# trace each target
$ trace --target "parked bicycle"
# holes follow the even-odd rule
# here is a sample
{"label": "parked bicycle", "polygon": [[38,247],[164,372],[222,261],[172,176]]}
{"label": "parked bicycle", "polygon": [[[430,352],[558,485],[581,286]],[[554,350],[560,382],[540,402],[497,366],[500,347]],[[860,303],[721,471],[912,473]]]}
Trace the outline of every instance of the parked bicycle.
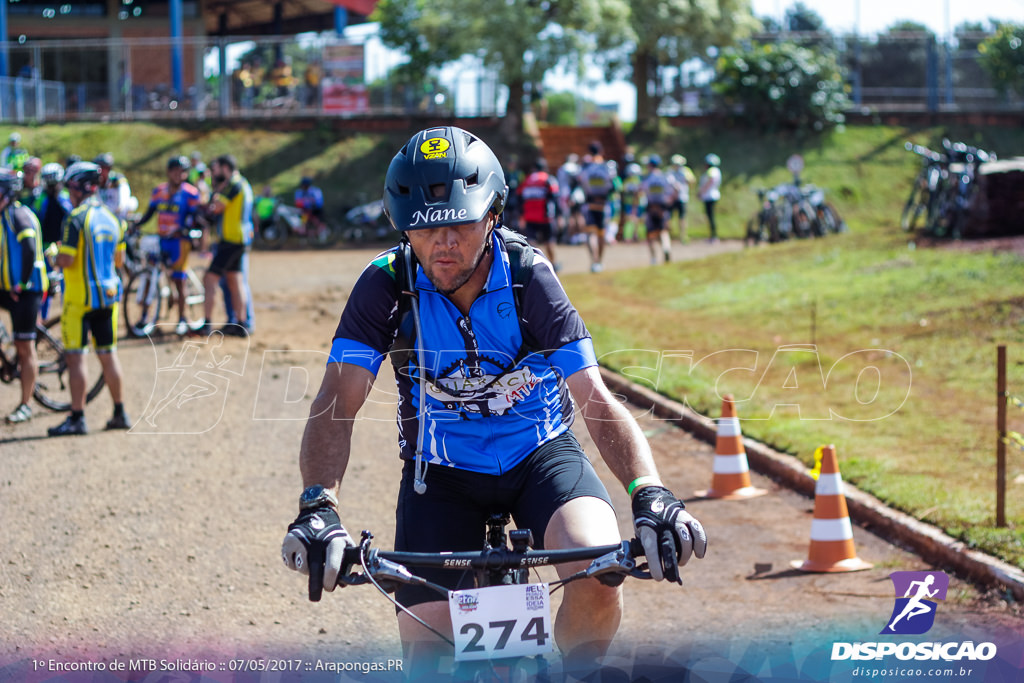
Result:
{"label": "parked bicycle", "polygon": [[834,205],[827,200],[823,189],[811,184],[800,184],[796,177],[792,183],[784,183],[770,189],[756,188],[760,205],[756,214],[748,220],[745,244],[772,243],[794,238],[822,237],[847,231],[847,225]]}
{"label": "parked bicycle", "polygon": [[[517,669],[529,668],[537,681],[546,679],[548,665],[543,655],[553,650],[553,632],[549,598],[551,593],[573,581],[592,577],[612,587],[621,584],[627,576],[644,579],[652,578],[645,563],[638,564],[636,559],[643,556],[642,544],[635,539],[615,545],[555,550],[532,550],[533,538],[529,529],[505,530],[511,518],[507,513],[495,513],[487,520],[483,549],[477,552],[449,552],[427,553],[382,551],[371,547],[372,533],[363,530],[358,546],[346,548],[338,585],[372,584],[401,610],[453,647],[456,670],[452,677],[461,680],[504,680],[505,676],[515,677]],[[453,606],[453,639],[431,627],[390,596],[400,584],[423,586],[435,591]],[[436,568],[473,573],[478,587],[454,592],[418,576],[410,568]],[[530,568],[591,560],[587,568],[563,579],[537,583],[530,583]],[[314,602],[321,598],[323,558],[310,556],[309,595]],[[491,614],[501,613],[501,620],[482,620],[479,616],[485,609]],[[530,667],[522,667],[523,658],[531,658]],[[463,608],[472,603],[473,610]]]}
{"label": "parked bicycle", "polygon": [[282,202],[277,205],[271,220],[261,223],[257,232],[257,243],[264,248],[279,249],[293,236],[297,237],[308,246],[314,248],[325,248],[334,245],[342,236],[341,229],[330,220],[319,218],[310,212]]}
{"label": "parked bicycle", "polygon": [[915,179],[901,215],[901,227],[907,231],[915,230],[924,216],[923,224],[926,234],[934,237],[959,239],[967,225],[976,198],[977,188],[976,178],[981,164],[996,159],[996,155],[961,142],[952,142],[944,137],[941,152],[931,150],[926,147],[907,142],[905,148],[922,158],[922,167]]}
{"label": "parked bicycle", "polygon": [[969,146],[962,142],[951,142],[947,139],[943,139],[942,144],[947,165],[943,183],[937,199],[937,207],[933,221],[929,223],[929,231],[932,236],[960,239],[968,221],[977,193],[976,177],[981,164],[995,159],[995,155],[977,147]]}
{"label": "parked bicycle", "polygon": [[[141,235],[137,245],[144,258],[145,265],[130,276],[125,286],[122,302],[123,316],[129,336],[139,338],[153,334],[159,324],[173,322],[178,313],[178,290],[172,281],[167,267],[161,259],[158,235]],[[201,321],[204,316],[203,310],[205,291],[202,281],[191,267],[187,266],[185,270],[185,306],[186,318],[190,321]],[[203,231],[194,229],[189,232],[190,239],[199,239]]]}
{"label": "parked bicycle", "polygon": [[946,171],[944,155],[908,141],[904,148],[921,157],[922,166],[912,185],[901,215],[900,226],[905,231],[915,231],[920,224],[930,225],[935,219],[940,189],[943,185]]}
{"label": "parked bicycle", "polygon": [[[65,351],[62,343],[56,335],[59,324],[59,318],[55,318],[44,324],[36,322],[36,335],[35,346],[38,362],[38,371],[33,396],[40,404],[51,410],[60,412],[70,410],[71,405],[70,392],[70,382]],[[0,321],[0,381],[8,385],[20,378],[20,366],[12,336],[5,325]],[[90,401],[100,394],[105,382],[102,372],[97,363],[97,369],[90,369],[89,376],[97,378],[86,393],[86,402]]]}

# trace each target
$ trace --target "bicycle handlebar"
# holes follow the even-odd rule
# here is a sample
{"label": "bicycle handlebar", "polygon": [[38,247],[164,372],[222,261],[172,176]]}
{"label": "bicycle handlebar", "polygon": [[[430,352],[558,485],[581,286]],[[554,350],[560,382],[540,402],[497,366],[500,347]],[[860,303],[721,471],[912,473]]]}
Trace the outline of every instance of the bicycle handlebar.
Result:
{"label": "bicycle handlebar", "polygon": [[[643,579],[651,578],[645,564],[638,565],[635,559],[644,556],[643,548],[638,538],[611,545],[564,549],[519,551],[501,547],[476,551],[423,553],[419,552],[385,551],[368,547],[372,534],[364,531],[362,540],[358,546],[347,547],[344,551],[343,570],[338,578],[337,585],[360,585],[378,579],[394,582],[428,586],[446,594],[446,590],[412,573],[408,567],[435,568],[463,571],[513,570],[556,565],[586,560],[592,561],[586,570],[571,578],[581,578],[611,574],[627,575]],[[323,589],[322,583],[324,560],[322,549],[315,557],[311,550],[309,557],[309,600],[319,602]],[[363,568],[364,572],[354,572],[355,568]]]}

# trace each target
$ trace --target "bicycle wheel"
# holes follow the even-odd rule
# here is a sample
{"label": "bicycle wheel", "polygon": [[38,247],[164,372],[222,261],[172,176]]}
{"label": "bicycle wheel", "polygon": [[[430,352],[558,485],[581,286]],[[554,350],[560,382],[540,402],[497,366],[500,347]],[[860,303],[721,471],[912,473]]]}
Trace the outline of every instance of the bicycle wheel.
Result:
{"label": "bicycle wheel", "polygon": [[[70,382],[66,357],[62,343],[51,332],[59,323],[59,319],[48,322],[46,326],[37,323],[35,347],[38,361],[38,373],[33,395],[40,404],[51,410],[60,412],[70,410],[71,404]],[[89,354],[87,359],[82,359],[88,362],[87,375],[96,378],[86,393],[86,402],[90,402],[99,395],[105,383],[101,367],[94,354]]]}
{"label": "bicycle wheel", "polygon": [[[186,270],[185,289],[185,309],[186,317],[189,322],[193,322],[202,320],[204,316],[205,288],[202,281],[191,267]],[[176,287],[173,291],[175,296],[178,294]]]}
{"label": "bicycle wheel", "polygon": [[900,223],[902,229],[909,232],[915,230],[918,222],[927,207],[926,190],[922,186],[919,179],[914,185],[902,211]]}
{"label": "bicycle wheel", "polygon": [[316,228],[311,229],[307,236],[307,240],[310,246],[317,249],[327,248],[334,245],[341,237],[341,230],[335,225],[326,221],[322,221]]}
{"label": "bicycle wheel", "polygon": [[145,337],[152,333],[162,313],[166,308],[166,299],[170,295],[159,267],[154,266],[143,269],[131,276],[125,289],[122,301],[123,318],[127,328],[127,335],[137,338]]}
{"label": "bicycle wheel", "polygon": [[288,227],[282,219],[276,219],[268,221],[266,225],[260,227],[258,234],[258,242],[263,248],[272,249],[280,249],[288,239],[289,233]]}

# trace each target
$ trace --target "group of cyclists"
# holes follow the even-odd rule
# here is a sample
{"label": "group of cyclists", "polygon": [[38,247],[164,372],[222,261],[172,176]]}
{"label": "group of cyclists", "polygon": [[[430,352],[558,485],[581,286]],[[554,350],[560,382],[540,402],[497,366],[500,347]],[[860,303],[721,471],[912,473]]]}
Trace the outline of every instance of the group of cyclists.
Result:
{"label": "group of cyclists", "polygon": [[537,159],[526,174],[514,168],[509,170],[510,200],[505,210],[505,223],[517,227],[544,250],[557,269],[556,244],[585,242],[591,255],[591,272],[601,272],[606,245],[619,241],[633,242],[646,241],[649,247],[652,265],[671,260],[671,239],[675,234],[683,245],[687,243],[686,216],[692,188],[696,189],[707,210],[712,239],[716,236],[713,210],[721,180],[720,159],[712,153],[705,157],[706,170],[699,180],[683,155],[674,153],[666,166],[656,153],[639,159],[628,152],[622,164],[604,157],[602,145],[596,141],[589,144],[586,155],[570,154],[555,173],[550,173],[545,159]]}
{"label": "group of cyclists", "polygon": [[[0,155],[0,192],[0,307],[9,310],[21,371],[21,403],[4,418],[8,424],[24,423],[33,417],[30,402],[38,365],[34,349],[36,321],[48,318],[50,304],[59,294],[62,335],[71,383],[71,413],[62,425],[49,429],[50,436],[87,433],[84,417],[85,368],[82,355],[91,339],[116,408],[107,429],[128,429],[131,425],[121,402],[121,374],[116,353],[118,307],[123,293],[122,277],[127,234],[138,231],[155,215],[160,259],[179,291],[177,335],[204,335],[214,331],[211,323],[217,288],[223,289],[227,323],[219,330],[225,335],[246,336],[252,332],[252,302],[248,281],[248,251],[253,239],[253,193],[232,155],[220,155],[206,167],[197,151],[190,157],[175,155],[166,162],[167,180],[153,189],[147,208],[139,218],[133,214],[139,206],[123,173],[114,170],[115,160],[110,152],[99,153],[91,162],[72,155],[64,163],[43,161],[22,149],[20,135],[14,132]],[[183,294],[185,271],[194,240],[205,253],[212,231],[218,235],[204,280],[206,290],[203,320],[186,320]]]}

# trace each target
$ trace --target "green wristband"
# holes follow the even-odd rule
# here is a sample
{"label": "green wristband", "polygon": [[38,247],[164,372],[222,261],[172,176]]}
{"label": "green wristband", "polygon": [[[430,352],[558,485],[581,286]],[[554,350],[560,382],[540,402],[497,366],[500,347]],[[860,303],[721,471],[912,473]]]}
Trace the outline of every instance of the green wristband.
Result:
{"label": "green wristband", "polygon": [[656,484],[660,486],[660,481],[658,477],[650,475],[637,477],[633,482],[631,482],[627,488],[627,495],[631,497],[634,491],[638,486],[651,484],[652,485]]}

